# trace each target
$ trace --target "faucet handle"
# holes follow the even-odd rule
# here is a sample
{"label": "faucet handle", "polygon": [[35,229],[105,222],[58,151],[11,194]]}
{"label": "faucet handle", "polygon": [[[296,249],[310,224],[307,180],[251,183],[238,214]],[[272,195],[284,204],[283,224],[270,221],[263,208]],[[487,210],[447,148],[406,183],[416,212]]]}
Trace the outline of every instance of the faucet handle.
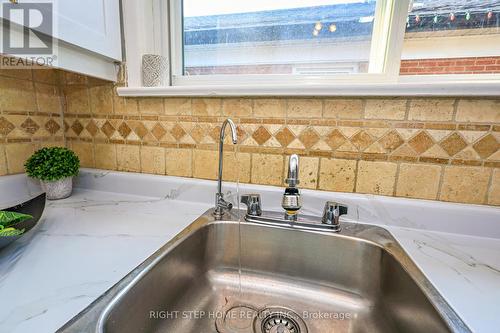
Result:
{"label": "faucet handle", "polygon": [[322,220],[323,224],[331,225],[334,231],[340,231],[340,224],[339,219],[341,215],[345,215],[348,211],[348,207],[332,201],[327,201],[324,208]]}
{"label": "faucet handle", "polygon": [[246,194],[241,196],[241,203],[247,205],[247,215],[252,216],[262,216],[261,199],[259,194]]}

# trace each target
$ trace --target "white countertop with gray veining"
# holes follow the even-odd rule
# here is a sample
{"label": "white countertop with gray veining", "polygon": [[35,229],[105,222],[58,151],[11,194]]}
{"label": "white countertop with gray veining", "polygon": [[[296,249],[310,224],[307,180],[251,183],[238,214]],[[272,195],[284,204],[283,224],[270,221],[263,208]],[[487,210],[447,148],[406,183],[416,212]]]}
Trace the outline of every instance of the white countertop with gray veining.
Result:
{"label": "white countertop with gray veining", "polygon": [[[0,332],[53,332],[77,314],[211,206],[215,189],[215,182],[179,178],[83,170],[73,196],[65,200],[49,202],[40,223],[34,231],[0,252]],[[437,289],[474,332],[490,332],[500,326],[500,215],[500,208],[440,203],[427,201],[377,197],[368,195],[303,191],[305,213],[319,215],[326,199],[334,199],[348,204],[350,208],[348,219],[382,225],[390,230],[403,247]],[[37,188],[22,176],[0,177],[0,208],[35,193]],[[263,186],[241,185],[240,192],[258,192],[262,194],[264,209],[279,210],[281,189]],[[227,184],[225,188],[234,199],[237,187],[233,184]]]}

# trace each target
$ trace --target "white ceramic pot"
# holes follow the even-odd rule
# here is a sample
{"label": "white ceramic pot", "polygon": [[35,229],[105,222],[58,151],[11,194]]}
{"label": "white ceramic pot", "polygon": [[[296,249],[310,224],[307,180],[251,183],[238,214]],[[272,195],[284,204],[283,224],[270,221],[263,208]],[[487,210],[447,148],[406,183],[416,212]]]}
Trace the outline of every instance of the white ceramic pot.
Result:
{"label": "white ceramic pot", "polygon": [[163,56],[151,54],[145,54],[142,58],[142,64],[143,86],[146,87],[158,87],[165,86],[169,85],[169,71],[167,58]]}
{"label": "white ceramic pot", "polygon": [[49,200],[57,200],[67,198],[71,195],[73,186],[73,177],[68,177],[60,180],[54,181],[40,181],[41,183],[42,190],[46,192],[47,198]]}

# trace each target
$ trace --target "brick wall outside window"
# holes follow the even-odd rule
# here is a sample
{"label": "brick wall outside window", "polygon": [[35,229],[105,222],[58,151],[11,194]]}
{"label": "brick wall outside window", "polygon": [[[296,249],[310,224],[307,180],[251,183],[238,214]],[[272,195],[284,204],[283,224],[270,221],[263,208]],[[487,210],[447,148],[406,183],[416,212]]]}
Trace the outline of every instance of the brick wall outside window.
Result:
{"label": "brick wall outside window", "polygon": [[400,74],[402,75],[418,75],[441,74],[483,74],[500,73],[500,56],[498,57],[481,57],[459,58],[433,59],[402,60]]}

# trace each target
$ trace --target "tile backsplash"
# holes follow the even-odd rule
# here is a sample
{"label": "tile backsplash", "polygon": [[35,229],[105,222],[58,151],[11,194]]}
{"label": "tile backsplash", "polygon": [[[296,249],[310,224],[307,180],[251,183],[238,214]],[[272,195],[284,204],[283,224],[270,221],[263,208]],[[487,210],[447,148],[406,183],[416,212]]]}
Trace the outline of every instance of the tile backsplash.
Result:
{"label": "tile backsplash", "polygon": [[[294,153],[301,155],[300,175],[302,188],[336,191],[366,193],[457,202],[500,205],[500,99],[422,98],[126,98],[116,96],[114,85],[71,73],[56,72],[64,113],[64,137],[69,147],[76,151],[85,167],[211,179],[215,179],[217,171],[217,143],[221,122],[229,116],[237,123],[239,145],[225,145],[225,179],[258,184],[282,185],[286,171],[287,155]],[[5,119],[23,134],[23,124],[9,119],[1,102],[0,137],[5,143],[14,130],[5,136]],[[37,81],[33,73],[32,83],[34,97],[40,91],[48,91],[48,84]],[[62,133],[51,134],[52,142],[61,140]],[[45,121],[56,118],[57,110],[52,110]],[[26,119],[30,114],[31,104],[23,113]],[[30,142],[40,144],[32,134]],[[38,124],[45,131],[46,123]],[[14,168],[10,173],[20,171]]]}
{"label": "tile backsplash", "polygon": [[59,83],[59,73],[54,70],[41,69],[35,70],[10,70],[2,69],[0,73],[0,175],[20,173],[24,171],[24,162],[35,150],[44,146],[59,145],[64,145],[64,132],[62,120],[62,107]]}

